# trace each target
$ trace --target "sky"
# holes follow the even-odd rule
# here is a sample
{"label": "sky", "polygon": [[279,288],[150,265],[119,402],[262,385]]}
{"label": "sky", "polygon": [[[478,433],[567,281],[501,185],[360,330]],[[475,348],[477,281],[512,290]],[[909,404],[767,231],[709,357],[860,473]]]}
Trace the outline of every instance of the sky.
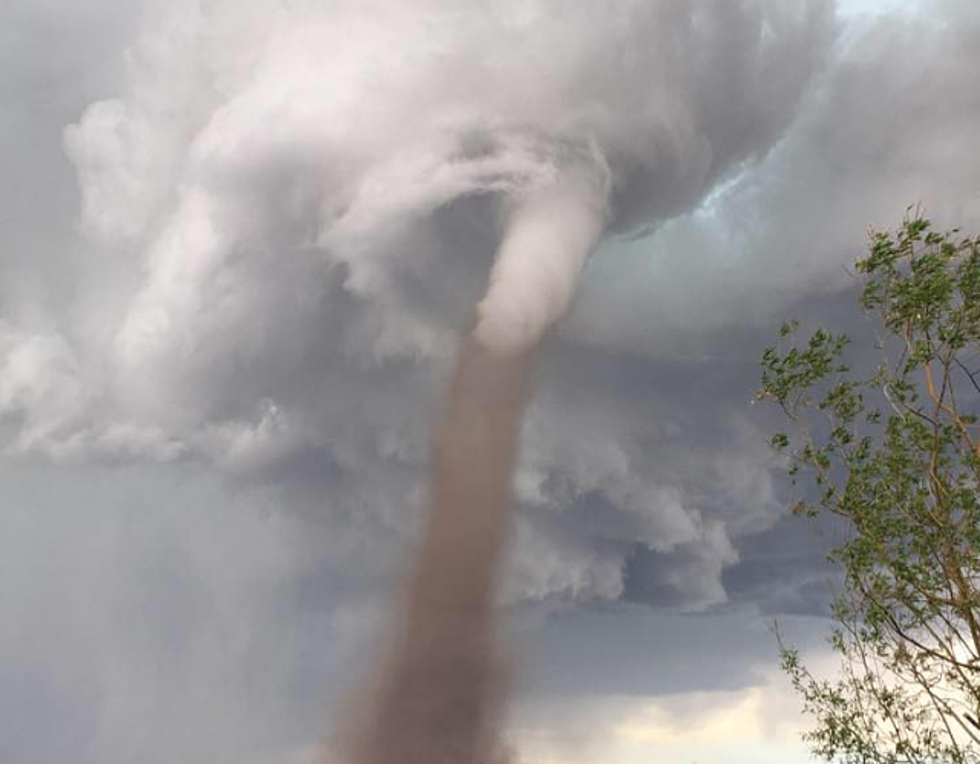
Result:
{"label": "sky", "polygon": [[355,681],[370,669],[420,524],[430,421],[460,332],[486,280],[508,198],[529,193],[570,164],[600,168],[609,189],[607,233],[586,267],[571,309],[543,348],[515,479],[515,527],[499,601],[515,681],[507,733],[519,764],[807,762],[798,734],[807,724],[779,669],[773,621],[821,667],[834,574],[823,558],[843,529],[788,517],[791,491],[765,440],[779,420],[763,406],[751,406],[761,353],[788,316],[868,337],[847,268],[861,252],[868,227],[895,227],[910,204],[922,203],[939,225],[980,230],[980,59],[980,5],[963,1],[633,0],[572,5],[553,0],[350,2],[346,0],[91,0],[83,4],[9,0],[0,9],[0,721],[0,760],[19,764],[156,762],[285,764],[313,760]]}

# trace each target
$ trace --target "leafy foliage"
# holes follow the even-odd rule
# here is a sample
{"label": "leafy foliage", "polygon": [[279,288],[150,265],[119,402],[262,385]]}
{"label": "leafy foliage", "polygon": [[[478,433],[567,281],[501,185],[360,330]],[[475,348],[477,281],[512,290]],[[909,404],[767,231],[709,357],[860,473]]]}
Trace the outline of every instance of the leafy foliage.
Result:
{"label": "leafy foliage", "polygon": [[780,347],[767,348],[762,359],[762,385],[757,397],[778,403],[792,427],[773,436],[771,445],[786,457],[794,485],[808,484],[793,511],[808,517],[827,512],[845,519],[853,533],[830,556],[843,570],[843,585],[831,611],[836,625],[829,641],[840,659],[840,673],[832,680],[815,677],[797,652],[781,643],[782,662],[816,727],[805,736],[815,754],[827,760],[861,764],[980,763],[980,430],[976,413],[980,404],[980,239],[933,231],[930,222],[915,211],[894,233],[871,232],[868,255],[856,264],[863,286],[861,304],[878,326],[877,368],[859,374],[847,361],[857,350],[846,336],[817,329],[805,342],[798,342],[799,326],[792,322],[781,327]]}

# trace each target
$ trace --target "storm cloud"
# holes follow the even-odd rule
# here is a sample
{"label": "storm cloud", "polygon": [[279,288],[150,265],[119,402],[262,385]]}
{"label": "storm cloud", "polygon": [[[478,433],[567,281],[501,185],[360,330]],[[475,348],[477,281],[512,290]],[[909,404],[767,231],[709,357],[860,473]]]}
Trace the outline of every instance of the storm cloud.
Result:
{"label": "storm cloud", "polygon": [[[115,3],[104,0],[71,15],[53,4],[13,2],[0,11],[0,158],[0,373],[7,552],[2,592],[7,621],[0,644],[1,706],[18,724],[0,736],[1,758],[90,761],[232,761],[248,750],[260,761],[313,742],[325,723],[322,703],[350,678],[418,525],[431,415],[459,332],[486,284],[511,199],[540,190],[571,164],[601,168],[609,180],[609,230],[586,268],[571,314],[544,350],[516,479],[518,514],[502,600],[520,617],[530,611],[527,639],[593,645],[594,617],[647,608],[820,614],[829,583],[820,559],[835,530],[811,539],[783,516],[787,492],[765,442],[768,413],[749,406],[759,353],[788,314],[858,332],[846,266],[859,254],[867,225],[891,226],[918,200],[943,224],[979,224],[980,12],[969,2],[934,2],[921,14],[840,15],[825,2],[490,3]],[[645,643],[627,639],[601,691],[674,692],[682,678],[657,683]],[[578,694],[558,656],[528,687]],[[756,633],[731,647],[731,662],[758,659]],[[690,686],[708,687],[722,670],[691,662]],[[171,726],[148,733],[162,714],[179,706]],[[751,671],[731,671],[735,685],[756,682]],[[66,724],[42,734],[56,708]],[[664,650],[683,652],[686,639],[673,636]]]}

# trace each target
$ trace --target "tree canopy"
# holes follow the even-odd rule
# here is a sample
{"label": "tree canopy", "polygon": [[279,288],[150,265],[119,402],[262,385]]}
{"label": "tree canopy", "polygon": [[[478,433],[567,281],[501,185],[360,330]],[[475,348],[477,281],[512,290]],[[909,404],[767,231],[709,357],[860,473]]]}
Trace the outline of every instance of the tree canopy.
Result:
{"label": "tree canopy", "polygon": [[782,326],[779,345],[765,349],[759,398],[779,405],[790,426],[772,437],[772,445],[785,457],[796,493],[794,511],[807,517],[828,513],[843,519],[849,528],[846,541],[830,554],[843,576],[832,610],[834,626],[829,642],[839,659],[839,672],[829,678],[805,665],[798,651],[781,643],[782,662],[814,723],[805,738],[816,755],[828,761],[883,764],[949,762],[953,764],[980,763],[980,424],[980,237],[962,236],[958,230],[939,233],[919,211],[911,211],[895,232],[871,232],[867,254],[855,264],[861,286],[860,305],[875,324],[875,342],[861,348],[847,336],[818,328],[803,339],[795,321]]}

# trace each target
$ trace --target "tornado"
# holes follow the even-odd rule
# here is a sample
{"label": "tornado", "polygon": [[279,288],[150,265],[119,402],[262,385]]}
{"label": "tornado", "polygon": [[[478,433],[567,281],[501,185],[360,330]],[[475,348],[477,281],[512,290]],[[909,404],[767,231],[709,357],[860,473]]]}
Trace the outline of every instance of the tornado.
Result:
{"label": "tornado", "polygon": [[495,626],[495,586],[509,530],[511,477],[517,457],[522,415],[528,397],[535,357],[542,338],[568,308],[580,271],[602,233],[606,212],[603,185],[571,172],[552,185],[513,203],[485,295],[475,311],[474,327],[459,342],[455,371],[436,426],[429,484],[427,525],[393,631],[394,637],[379,679],[356,717],[345,759],[350,764],[503,764],[508,758],[500,727],[507,681]]}

